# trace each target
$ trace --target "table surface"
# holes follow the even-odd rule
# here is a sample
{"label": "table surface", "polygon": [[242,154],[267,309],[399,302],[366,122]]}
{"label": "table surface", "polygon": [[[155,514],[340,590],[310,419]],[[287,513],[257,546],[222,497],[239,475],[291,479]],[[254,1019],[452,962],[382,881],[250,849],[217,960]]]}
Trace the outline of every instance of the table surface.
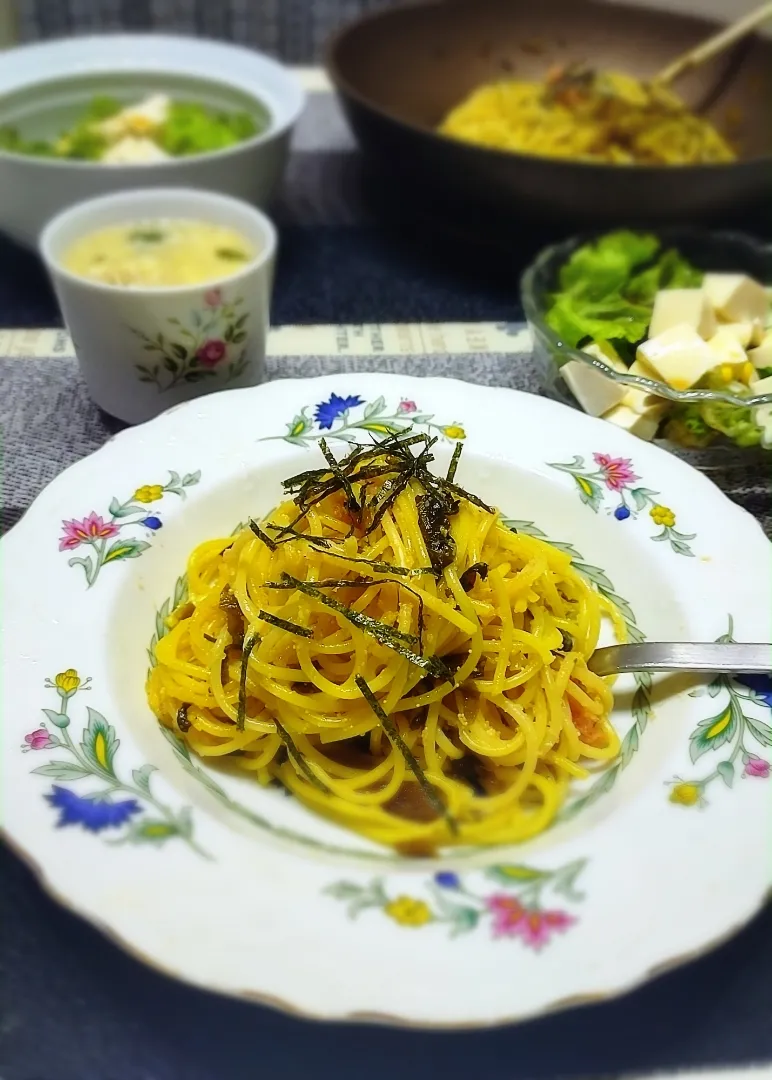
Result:
{"label": "table surface", "polygon": [[[443,1034],[308,1023],[186,987],[142,966],[42,892],[28,870],[6,847],[0,850],[0,1079],[9,1080],[238,1080],[259,1074],[382,1080],[395,1075],[461,1077],[473,1072],[519,1078],[595,1077],[678,1068],[772,1062],[772,908],[767,908],[745,930],[716,951],[618,1000],[495,1031]],[[384,226],[368,215],[366,186],[337,119],[331,124],[311,122],[296,149],[286,196],[277,212],[283,230],[274,314],[276,323],[518,320],[516,277],[536,238],[525,230],[522,247],[506,256],[482,250],[461,253],[455,243],[430,240],[407,221]],[[41,361],[0,359],[0,417],[5,443],[3,526],[11,526],[36,492],[65,465],[100,445],[113,429],[87,401],[71,360]],[[303,357],[272,367],[272,373],[307,374],[374,366],[427,374],[444,372],[473,380],[529,388],[525,361],[458,356],[444,362],[442,358],[377,358],[366,363]],[[35,257],[0,243],[0,326],[56,325],[58,315]],[[312,122],[322,105],[312,102]]]}

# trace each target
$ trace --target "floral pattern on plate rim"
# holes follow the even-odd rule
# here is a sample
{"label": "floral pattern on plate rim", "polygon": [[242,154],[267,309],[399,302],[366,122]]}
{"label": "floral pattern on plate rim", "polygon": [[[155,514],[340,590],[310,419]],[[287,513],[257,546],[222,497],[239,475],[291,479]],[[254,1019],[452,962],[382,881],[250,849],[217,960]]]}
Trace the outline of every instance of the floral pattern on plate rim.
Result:
{"label": "floral pattern on plate rim", "polygon": [[[707,775],[699,779],[685,780],[678,776],[671,781],[670,802],[687,807],[704,807],[707,803],[704,793],[707,787],[720,778],[728,788],[732,788],[736,779],[738,764],[742,762],[741,778],[766,779],[770,778],[771,762],[746,746],[746,739],[752,739],[758,747],[767,748],[772,747],[772,726],[759,718],[744,711],[742,702],[772,710],[772,678],[762,675],[735,676],[720,675],[706,686],[692,691],[690,697],[719,698],[721,703],[719,711],[701,720],[690,736],[690,755],[692,763],[696,763],[703,755],[726,748],[727,756]],[[730,615],[728,632],[715,640],[721,643],[733,642],[733,621]]]}
{"label": "floral pattern on plate rim", "polygon": [[[151,514],[146,507],[161,501],[166,494],[174,494],[184,499],[188,488],[199,483],[200,471],[181,476],[172,470],[166,484],[148,484],[139,486],[130,498],[120,503],[116,496],[111,500],[106,518],[92,511],[83,519],[63,520],[59,551],[72,551],[85,545],[93,549],[89,555],[72,557],[68,562],[69,567],[82,566],[89,589],[94,585],[100,572],[105,565],[130,558],[137,558],[151,546],[147,541],[119,534],[126,529],[144,527],[150,536],[164,526],[159,511]],[[108,546],[109,539],[114,541]]]}
{"label": "floral pattern on plate rim", "polygon": [[[322,438],[353,444],[369,434],[381,438],[409,431],[413,427],[454,442],[466,439],[465,429],[457,422],[436,424],[434,414],[422,412],[414,400],[401,399],[397,406],[390,411],[383,395],[367,403],[360,395],[341,396],[332,392],[328,400],[314,405],[304,406],[288,425],[285,435],[267,437],[258,441],[284,441],[292,445],[308,448]],[[361,407],[361,415],[355,415]]]}
{"label": "floral pattern on plate rim", "polygon": [[[79,743],[71,735],[70,701],[78,694],[90,690],[90,678],[82,678],[75,669],[70,668],[45,681],[46,687],[55,691],[59,698],[59,709],[43,708],[43,712],[52,729],[44,722],[24,737],[23,752],[54,750],[58,757],[32,769],[32,773],[58,781],[44,797],[58,813],[57,827],[80,826],[93,834],[113,829],[117,833],[111,844],[140,843],[160,845],[173,838],[180,838],[199,854],[208,857],[194,840],[191,810],[185,806],[176,812],[158,800],[151,790],[151,778],[157,767],[147,764],[132,770],[130,780],[121,777],[116,770],[116,757],[120,744],[114,727],[97,709],[87,706],[88,723],[82,729]],[[85,779],[97,780],[98,788],[87,794],[79,794],[68,785]]]}
{"label": "floral pattern on plate rim", "polygon": [[597,513],[605,502],[606,494],[604,488],[619,497],[615,508],[607,510],[619,522],[635,518],[648,508],[648,514],[654,525],[662,530],[651,537],[654,542],[668,542],[675,553],[689,557],[695,556],[688,542],[695,539],[696,534],[684,534],[675,529],[676,513],[658,500],[659,492],[635,484],[641,478],[635,473],[632,460],[628,458],[615,458],[607,454],[595,452],[593,456],[596,469],[586,464],[584,456],[578,455],[569,463],[548,463],[550,467],[572,476],[577,486],[580,500]]}
{"label": "floral pattern on plate rim", "polygon": [[171,329],[166,332],[160,331],[153,338],[137,328],[130,328],[148,354],[147,364],[138,363],[134,365],[141,382],[155,385],[159,393],[169,390],[181,382],[192,384],[218,377],[226,384],[242,376],[248,368],[247,351],[243,344],[247,340],[249,313],[240,310],[245,302],[242,296],[229,303],[223,302],[221,289],[213,288],[204,293],[202,307],[191,311],[186,325],[176,317],[167,318],[167,322]]}
{"label": "floral pattern on plate rim", "polygon": [[382,878],[373,879],[367,886],[343,880],[326,887],[325,893],[346,904],[349,917],[353,919],[366,909],[378,909],[400,926],[414,929],[438,924],[447,928],[451,939],[472,931],[484,922],[488,923],[493,939],[518,938],[523,945],[537,951],[550,942],[555,933],[566,931],[578,921],[575,915],[563,908],[543,907],[542,894],[549,891],[571,903],[580,903],[585,896],[574,887],[586,864],[587,860],[581,859],[555,870],[542,870],[524,865],[493,865],[484,871],[482,876],[498,885],[497,891],[481,894],[470,889],[456,872],[440,870],[424,887],[424,896],[400,894],[391,897]]}

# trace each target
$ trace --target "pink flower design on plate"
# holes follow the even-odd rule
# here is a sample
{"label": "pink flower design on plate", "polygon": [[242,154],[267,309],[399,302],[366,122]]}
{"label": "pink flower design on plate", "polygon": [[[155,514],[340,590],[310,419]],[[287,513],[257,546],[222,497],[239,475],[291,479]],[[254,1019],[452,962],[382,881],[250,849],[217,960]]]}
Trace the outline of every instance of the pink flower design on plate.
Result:
{"label": "pink flower design on plate", "polygon": [[74,549],[81,544],[109,538],[118,534],[118,527],[112,522],[105,522],[102,517],[93,512],[81,521],[75,519],[62,522],[63,532],[59,542],[59,551]]}
{"label": "pink flower design on plate", "polygon": [[24,741],[27,745],[22,750],[39,750],[52,748],[56,746],[57,742],[53,741],[49,733],[45,728],[41,727],[30,733],[24,736]]}
{"label": "pink flower design on plate", "polygon": [[204,302],[206,306],[213,309],[221,306],[222,302],[222,291],[218,288],[214,288],[204,292]]}
{"label": "pink flower design on plate", "polygon": [[640,478],[634,473],[631,459],[619,458],[613,458],[606,454],[594,453],[594,459],[604,475],[604,480],[608,488],[614,491],[621,491],[625,488],[630,486]]}
{"label": "pink flower design on plate", "polygon": [[761,778],[768,778],[770,775],[770,764],[766,761],[755,756],[751,756],[746,763],[743,775],[746,776]]}
{"label": "pink flower design on plate", "polygon": [[226,343],[220,339],[209,339],[197,350],[196,355],[202,364],[207,367],[215,367],[225,356],[227,349]]}
{"label": "pink flower design on plate", "polygon": [[488,898],[486,904],[493,917],[493,937],[521,937],[525,945],[538,951],[542,947],[549,942],[554,932],[566,930],[575,923],[576,919],[567,913],[559,910],[526,909],[517,899],[506,895],[498,894]]}
{"label": "pink flower design on plate", "polygon": [[403,399],[398,406],[397,413],[415,413],[417,410],[417,406],[415,402],[411,400],[407,400]]}

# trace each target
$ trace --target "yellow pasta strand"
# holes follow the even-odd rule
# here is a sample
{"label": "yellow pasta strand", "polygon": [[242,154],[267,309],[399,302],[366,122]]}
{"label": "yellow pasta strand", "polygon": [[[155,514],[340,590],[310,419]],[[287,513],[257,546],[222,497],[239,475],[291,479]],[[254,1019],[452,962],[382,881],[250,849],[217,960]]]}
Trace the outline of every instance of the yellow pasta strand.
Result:
{"label": "yellow pasta strand", "polygon": [[[157,644],[147,690],[153,712],[204,758],[225,757],[263,783],[279,782],[313,810],[373,840],[412,854],[430,853],[446,845],[507,843],[531,838],[553,822],[572,780],[588,775],[584,763],[608,761],[617,754],[620,742],[608,718],[614,701],[608,684],[587,669],[605,615],[624,638],[624,623],[612,605],[576,572],[569,557],[544,541],[507,530],[495,514],[463,499],[450,519],[455,558],[441,572],[432,573],[419,519],[420,484],[411,481],[371,531],[360,536],[340,491],[317,502],[299,523],[296,503],[284,502],[261,527],[269,536],[294,521],[296,530],[324,540],[322,545],[297,536],[270,546],[247,527],[232,538],[208,541],[194,549],[188,563],[189,598],[168,618],[169,631]],[[275,589],[284,573],[305,583],[336,581],[320,592],[403,635],[423,657],[440,657],[452,674],[452,682],[430,673],[320,600],[294,587]],[[400,735],[401,749],[358,688],[362,678]],[[260,635],[243,672],[242,637]],[[463,574],[472,564],[484,564],[486,572],[467,580]],[[391,567],[425,571],[414,576],[389,574]],[[425,778],[421,784],[405,755],[405,746]],[[378,559],[379,571],[347,559]],[[289,630],[264,620],[263,612],[290,624]],[[369,482],[366,493],[371,499],[378,485]],[[241,699],[244,728],[237,727]],[[427,798],[427,783],[437,798]]]}

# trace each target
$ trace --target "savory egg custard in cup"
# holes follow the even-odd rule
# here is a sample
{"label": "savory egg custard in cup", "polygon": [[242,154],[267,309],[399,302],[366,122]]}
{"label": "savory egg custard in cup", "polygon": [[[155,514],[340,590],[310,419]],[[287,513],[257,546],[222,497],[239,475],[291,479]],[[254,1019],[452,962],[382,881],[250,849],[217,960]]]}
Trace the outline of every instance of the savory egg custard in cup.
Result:
{"label": "savory egg custard in cup", "polygon": [[263,377],[277,234],[268,217],[250,205],[223,195],[190,189],[152,189],[111,194],[75,205],[52,220],[41,235],[40,246],[89,392],[99,408],[128,423],[143,422],[175,404],[210,392],[253,385]]}

